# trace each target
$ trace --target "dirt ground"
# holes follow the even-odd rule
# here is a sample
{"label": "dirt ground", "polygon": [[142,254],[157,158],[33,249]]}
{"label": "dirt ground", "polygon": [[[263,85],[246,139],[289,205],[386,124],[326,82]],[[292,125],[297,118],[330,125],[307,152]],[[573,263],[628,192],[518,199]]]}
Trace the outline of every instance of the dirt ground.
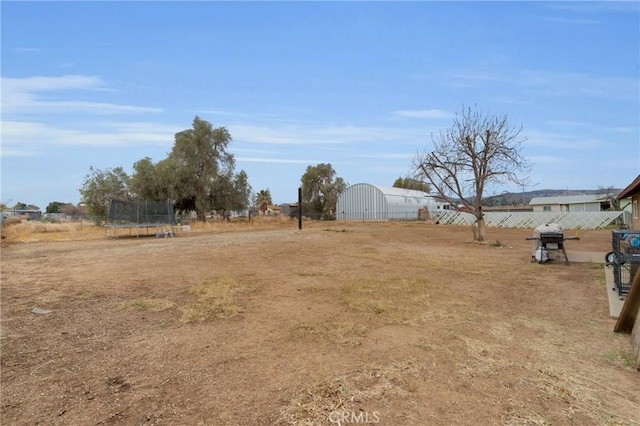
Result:
{"label": "dirt ground", "polygon": [[[531,263],[531,230],[488,229],[488,244],[471,243],[471,228],[417,223],[307,223],[301,232],[292,223],[251,228],[226,226],[169,238],[97,238],[81,241],[39,242],[1,245],[1,424],[54,424],[77,425],[120,424],[222,425],[341,424],[419,425],[438,424],[482,425],[503,424],[640,424],[640,373],[633,368],[629,336],[612,333],[615,322],[609,315],[602,263]],[[567,241],[567,251],[609,252],[611,231],[581,231],[579,241]],[[33,313],[36,307],[51,313]]]}

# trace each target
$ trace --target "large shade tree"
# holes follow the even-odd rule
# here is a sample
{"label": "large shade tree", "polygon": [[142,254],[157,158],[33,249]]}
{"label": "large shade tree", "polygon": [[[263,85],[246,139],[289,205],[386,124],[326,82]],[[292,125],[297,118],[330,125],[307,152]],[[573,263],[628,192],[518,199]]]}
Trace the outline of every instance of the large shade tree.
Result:
{"label": "large shade tree", "polygon": [[195,211],[199,220],[205,220],[206,212],[220,211],[227,216],[230,211],[241,211],[248,208],[251,191],[247,175],[244,171],[234,172],[235,163],[233,155],[227,150],[232,137],[225,127],[215,128],[208,122],[196,116],[193,121],[192,128],[178,132],[175,136],[174,146],[166,158],[155,164],[147,156],[134,164],[134,174],[129,178],[121,167],[103,171],[92,168],[80,190],[83,200],[94,215],[105,216],[111,199],[126,200],[136,197],[159,201],[170,200],[179,211]]}
{"label": "large shade tree", "polygon": [[476,108],[463,108],[462,114],[456,114],[451,127],[447,130],[431,137],[434,149],[418,151],[413,159],[412,167],[417,179],[425,181],[453,206],[460,202],[467,211],[475,216],[475,223],[473,227],[474,240],[479,241],[487,240],[482,204],[483,194],[489,185],[508,182],[517,182],[522,181],[518,174],[529,170],[530,166],[521,152],[526,138],[521,136],[522,128],[510,126],[506,115],[498,116],[483,112]]}
{"label": "large shade tree", "polygon": [[131,199],[131,193],[129,190],[129,184],[130,178],[122,167],[108,168],[103,170],[91,167],[90,172],[85,178],[79,191],[82,198],[82,202],[87,206],[88,213],[95,218],[97,222],[106,218],[109,206],[111,200],[120,200],[125,201]]}
{"label": "large shade tree", "polygon": [[251,189],[246,173],[242,171],[236,174],[234,170],[235,162],[233,155],[228,150],[228,146],[232,139],[227,129],[223,127],[215,128],[208,122],[196,116],[193,121],[192,128],[184,130],[176,134],[173,148],[166,158],[154,164],[149,157],[134,163],[134,174],[131,180],[131,188],[138,196],[156,200],[170,199],[178,210],[195,211],[199,220],[205,220],[206,212],[221,211],[227,218],[230,211],[240,211],[248,208]]}
{"label": "large shade tree", "polygon": [[227,151],[228,146],[232,139],[227,129],[223,127],[214,128],[210,123],[196,116],[193,121],[192,128],[181,131],[175,135],[175,141],[169,159],[173,164],[179,186],[174,186],[171,191],[177,202],[181,204],[186,209],[196,211],[199,220],[204,220],[206,212],[214,209],[214,203],[211,196],[216,187],[221,188],[225,187],[223,180],[228,179],[234,168],[235,163],[233,155]]}
{"label": "large shade tree", "polygon": [[315,166],[308,166],[305,172],[301,178],[302,188],[302,201],[315,212],[320,214],[320,218],[329,219],[333,217],[339,195],[346,190],[346,184],[342,177],[336,177],[336,172],[330,163],[321,163]]}

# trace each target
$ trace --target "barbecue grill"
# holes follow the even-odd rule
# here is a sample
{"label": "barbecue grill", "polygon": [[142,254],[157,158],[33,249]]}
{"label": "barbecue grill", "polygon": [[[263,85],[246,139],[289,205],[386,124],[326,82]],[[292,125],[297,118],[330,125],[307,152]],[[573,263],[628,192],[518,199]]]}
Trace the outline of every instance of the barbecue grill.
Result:
{"label": "barbecue grill", "polygon": [[605,257],[607,264],[613,266],[614,288],[618,293],[620,299],[629,292],[633,279],[640,266],[640,231],[636,230],[612,230],[612,245],[613,251],[609,252]]}
{"label": "barbecue grill", "polygon": [[579,237],[565,237],[563,229],[561,225],[556,223],[550,223],[536,227],[532,236],[525,239],[534,241],[533,247],[532,258],[539,263],[542,264],[550,260],[555,260],[561,257],[565,259],[565,264],[569,266],[569,262],[564,243],[567,240],[579,240]]}

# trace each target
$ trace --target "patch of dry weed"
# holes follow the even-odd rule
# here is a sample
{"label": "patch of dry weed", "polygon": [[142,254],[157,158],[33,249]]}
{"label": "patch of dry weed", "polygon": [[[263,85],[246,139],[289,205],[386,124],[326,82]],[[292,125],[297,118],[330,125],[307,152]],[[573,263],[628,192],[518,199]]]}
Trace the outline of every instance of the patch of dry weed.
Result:
{"label": "patch of dry weed", "polygon": [[181,312],[181,321],[185,323],[190,323],[201,322],[215,318],[231,318],[236,316],[243,311],[238,299],[240,295],[255,290],[256,286],[252,283],[243,283],[232,277],[221,277],[193,286],[190,290],[191,295],[195,296],[196,300],[186,304],[180,308]]}
{"label": "patch of dry weed", "polygon": [[420,375],[424,367],[416,358],[406,358],[386,365],[371,364],[329,377],[324,377],[293,395],[280,411],[280,418],[278,423],[301,425],[316,425],[327,424],[341,412],[350,413],[368,412],[373,416],[377,407],[381,407],[392,398],[407,398],[413,393],[413,383],[416,377]]}
{"label": "patch of dry weed", "polygon": [[341,299],[348,307],[352,313],[363,314],[370,318],[380,317],[388,324],[414,324],[418,322],[429,302],[429,294],[423,281],[419,279],[411,279],[392,277],[376,279],[361,279],[349,282],[342,287]]}
{"label": "patch of dry weed", "polygon": [[312,324],[304,323],[297,325],[293,330],[294,336],[301,338],[324,339],[334,344],[341,345],[360,345],[368,330],[367,326],[361,323],[357,323],[348,321],[336,321],[334,322],[325,322]]}
{"label": "patch of dry weed", "polygon": [[158,312],[166,310],[171,308],[176,304],[170,300],[164,299],[136,299],[124,303],[123,305],[124,307],[147,311]]}

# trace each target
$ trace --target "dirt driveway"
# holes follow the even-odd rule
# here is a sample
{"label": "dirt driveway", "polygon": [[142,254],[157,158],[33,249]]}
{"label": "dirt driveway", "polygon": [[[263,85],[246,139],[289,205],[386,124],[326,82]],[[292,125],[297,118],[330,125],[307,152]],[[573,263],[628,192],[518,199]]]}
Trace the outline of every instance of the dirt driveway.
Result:
{"label": "dirt driveway", "polygon": [[[251,229],[227,227],[175,238],[126,238],[2,245],[1,267],[2,424],[169,424],[173,425],[344,424],[417,425],[434,424],[640,424],[640,374],[632,368],[629,338],[612,333],[615,320],[609,317],[602,263],[531,263],[530,230],[488,229],[489,245],[470,243],[470,228],[409,223],[350,224],[314,223],[299,231],[291,224]],[[566,243],[570,256],[572,250],[606,252],[610,245],[610,231],[580,231],[581,240]],[[46,315],[32,312],[34,307],[52,311]]]}

